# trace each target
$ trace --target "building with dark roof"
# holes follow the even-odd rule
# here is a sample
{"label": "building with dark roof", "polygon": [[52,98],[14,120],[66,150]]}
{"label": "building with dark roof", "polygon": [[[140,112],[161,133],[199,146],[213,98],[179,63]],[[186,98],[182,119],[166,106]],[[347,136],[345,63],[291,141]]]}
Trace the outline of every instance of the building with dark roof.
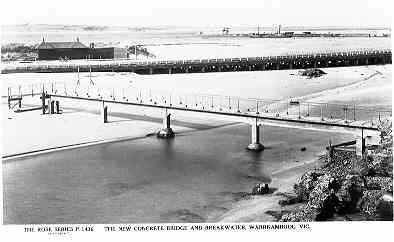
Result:
{"label": "building with dark roof", "polygon": [[126,49],[124,48],[111,47],[99,48],[95,48],[93,43],[88,47],[81,43],[78,38],[76,42],[47,42],[43,39],[42,43],[37,47],[39,60],[48,60],[71,59],[103,59],[126,58],[127,56]]}
{"label": "building with dark roof", "polygon": [[79,42],[78,38],[76,42],[47,42],[43,39],[42,43],[37,47],[38,53],[38,60],[48,60],[71,59],[82,59],[89,58],[90,54],[90,48]]}

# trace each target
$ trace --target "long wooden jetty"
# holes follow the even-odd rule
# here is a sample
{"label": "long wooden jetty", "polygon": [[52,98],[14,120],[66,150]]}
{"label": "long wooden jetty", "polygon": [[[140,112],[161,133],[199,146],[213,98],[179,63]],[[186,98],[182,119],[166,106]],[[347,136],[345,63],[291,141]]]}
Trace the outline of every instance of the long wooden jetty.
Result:
{"label": "long wooden jetty", "polygon": [[392,55],[391,50],[363,50],[361,51],[355,51],[324,53],[296,54],[288,55],[257,57],[229,58],[186,60],[141,61],[123,60],[101,61],[72,62],[74,61],[62,63],[56,62],[52,63],[48,62],[42,62],[28,63],[24,65],[9,65],[1,69],[1,73],[47,73],[78,72],[134,72],[140,74],[164,74],[187,73],[221,72],[277,70],[294,69],[317,68],[337,67],[367,65],[388,64],[392,64]]}

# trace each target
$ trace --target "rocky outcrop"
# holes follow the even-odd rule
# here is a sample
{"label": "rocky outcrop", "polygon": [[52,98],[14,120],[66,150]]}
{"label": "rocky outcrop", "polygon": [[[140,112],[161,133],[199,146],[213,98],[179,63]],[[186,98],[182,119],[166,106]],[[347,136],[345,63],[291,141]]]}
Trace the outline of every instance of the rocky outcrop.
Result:
{"label": "rocky outcrop", "polygon": [[317,184],[318,180],[319,177],[323,175],[323,173],[316,171],[308,171],[301,177],[301,181],[298,183],[294,185],[294,190],[297,196],[300,201],[308,201],[310,193],[311,193],[314,188]]}
{"label": "rocky outcrop", "polygon": [[393,220],[393,205],[392,146],[391,123],[381,126],[382,132],[382,136],[381,145],[368,155],[360,158],[355,156],[354,152],[348,151],[335,151],[332,155],[330,160],[326,159],[326,163],[320,167],[306,173],[301,177],[300,182],[294,185],[294,197],[289,196],[288,200],[280,200],[281,206],[301,202],[301,205],[295,210],[283,215],[280,221],[286,222],[317,221],[328,220],[337,214],[341,217],[345,217],[350,214],[359,216],[364,220]]}
{"label": "rocky outcrop", "polygon": [[366,190],[365,180],[362,176],[358,175],[349,175],[351,174],[347,175],[341,187],[336,194],[338,201],[337,212],[340,214],[344,214],[354,212],[356,209],[357,203],[362,196],[364,191]]}
{"label": "rocky outcrop", "polygon": [[383,197],[385,194],[385,192],[380,190],[369,190],[364,192],[362,197],[359,202],[358,207],[359,208],[361,213],[370,219],[374,220],[378,220],[380,216],[378,212],[378,207],[382,201]]}
{"label": "rocky outcrop", "polygon": [[367,189],[370,190],[382,190],[389,193],[393,193],[393,181],[392,177],[365,177],[366,185]]}
{"label": "rocky outcrop", "polygon": [[338,199],[335,194],[335,193],[338,188],[337,180],[329,175],[325,175],[318,178],[317,184],[310,194],[309,199],[307,206],[312,209],[318,211],[315,219],[317,221],[323,221],[333,216],[336,207],[338,203]]}
{"label": "rocky outcrop", "polygon": [[278,221],[283,222],[311,222],[316,221],[316,218],[318,214],[318,212],[317,210],[312,208],[307,205],[303,205],[296,210],[289,213],[283,215],[281,219]]}
{"label": "rocky outcrop", "polygon": [[261,195],[269,193],[269,187],[267,183],[260,183],[256,184],[252,191],[252,195]]}

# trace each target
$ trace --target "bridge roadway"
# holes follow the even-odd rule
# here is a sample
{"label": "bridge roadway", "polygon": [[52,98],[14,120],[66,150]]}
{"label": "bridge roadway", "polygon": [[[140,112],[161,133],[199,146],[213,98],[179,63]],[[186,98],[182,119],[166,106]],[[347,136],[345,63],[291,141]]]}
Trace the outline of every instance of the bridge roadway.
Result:
{"label": "bridge roadway", "polygon": [[170,60],[148,61],[116,60],[104,61],[106,60],[73,61],[61,63],[57,62],[41,62],[29,63],[21,65],[5,65],[2,69],[1,73],[12,73],[35,72],[41,73],[62,72],[134,72],[140,74],[165,74],[188,73],[221,72],[248,71],[282,70],[287,69],[321,68],[350,66],[367,65],[388,64],[392,64],[392,57],[391,50],[361,50],[355,51],[324,53],[293,54],[277,56],[234,58],[202,59],[194,60]]}
{"label": "bridge roadway", "polygon": [[260,142],[260,126],[263,125],[316,130],[328,132],[342,132],[351,133],[356,136],[356,151],[360,156],[365,150],[365,143],[378,144],[379,138],[378,124],[381,119],[391,119],[391,111],[369,109],[352,105],[344,105],[321,103],[300,102],[296,100],[271,100],[247,99],[235,97],[208,95],[168,95],[161,93],[154,93],[150,91],[132,90],[123,90],[115,93],[114,89],[106,90],[97,88],[88,90],[78,90],[74,87],[68,88],[59,84],[48,86],[43,85],[41,93],[32,89],[25,93],[29,89],[19,88],[20,98],[25,95],[40,96],[43,114],[51,114],[60,109],[54,106],[67,99],[94,102],[99,103],[102,122],[106,123],[108,119],[108,104],[130,105],[161,110],[163,114],[163,126],[157,135],[162,138],[169,138],[175,136],[171,126],[171,113],[184,112],[192,112],[207,115],[232,117],[236,120],[250,124],[251,128],[251,143],[247,149],[259,151],[265,148]]}

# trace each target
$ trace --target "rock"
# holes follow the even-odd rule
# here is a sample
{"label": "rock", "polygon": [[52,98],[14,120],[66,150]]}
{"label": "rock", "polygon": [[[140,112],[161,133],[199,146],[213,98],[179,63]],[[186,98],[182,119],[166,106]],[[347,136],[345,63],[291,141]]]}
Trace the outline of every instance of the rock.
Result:
{"label": "rock", "polygon": [[318,214],[318,212],[317,210],[310,207],[311,206],[304,205],[302,206],[296,210],[289,213],[283,215],[279,222],[311,222],[316,221],[316,218]]}
{"label": "rock", "polygon": [[319,177],[316,185],[309,195],[309,200],[307,205],[318,212],[316,217],[316,221],[322,221],[326,220],[331,217],[332,217],[336,210],[336,206],[338,205],[338,199],[335,194],[335,192],[339,187],[335,179],[329,175],[324,175]]}
{"label": "rock", "polygon": [[335,150],[332,157],[330,162],[325,163],[323,167],[320,170],[321,173],[328,174],[335,178],[336,180],[341,181],[352,171],[352,165],[355,159],[356,159],[355,152],[345,151]]}
{"label": "rock", "polygon": [[393,179],[390,177],[365,177],[366,185],[367,189],[370,190],[382,190],[391,193],[393,193]]}
{"label": "rock", "polygon": [[306,152],[306,147],[302,147],[300,150],[304,152],[305,150]]}
{"label": "rock", "polygon": [[358,175],[349,175],[351,174],[347,175],[340,188],[336,195],[338,199],[338,203],[337,210],[339,214],[342,214],[351,213],[355,211],[357,207],[357,204],[363,193],[366,189],[365,180],[362,176]]}
{"label": "rock", "polygon": [[363,192],[363,195],[360,200],[358,204],[358,208],[359,208],[362,214],[370,219],[377,220],[379,220],[379,215],[377,209],[381,199],[382,199],[385,194],[385,192],[381,190],[367,190]]}
{"label": "rock", "polygon": [[325,72],[320,69],[314,68],[312,69],[307,69],[299,71],[299,75],[303,76],[307,76],[308,78],[319,77],[327,73],[325,73]]}
{"label": "rock", "polygon": [[387,221],[393,221],[393,196],[390,194],[385,194],[380,200],[377,207],[377,212],[379,216],[380,220]]}
{"label": "rock", "polygon": [[252,195],[260,195],[267,194],[269,192],[269,188],[268,184],[264,183],[258,183],[260,184],[256,184],[252,191]]}
{"label": "rock", "polygon": [[367,165],[368,169],[372,171],[371,175],[378,176],[388,177],[392,177],[393,160],[392,155],[371,155],[369,157]]}
{"label": "rock", "polygon": [[318,178],[319,177],[323,175],[324,174],[317,171],[308,171],[301,177],[301,181],[298,183],[294,185],[294,191],[301,202],[302,201],[306,201],[309,199],[309,195],[310,193],[316,185]]}
{"label": "rock", "polygon": [[373,170],[369,165],[371,162],[371,157],[367,156],[362,156],[364,157],[357,158],[353,160],[352,167],[352,173],[358,174],[362,176],[372,176],[375,174]]}
{"label": "rock", "polygon": [[287,197],[286,199],[282,199],[278,201],[278,204],[282,206],[290,205],[294,204],[299,203],[301,202],[299,198],[296,196],[292,196],[294,197]]}

